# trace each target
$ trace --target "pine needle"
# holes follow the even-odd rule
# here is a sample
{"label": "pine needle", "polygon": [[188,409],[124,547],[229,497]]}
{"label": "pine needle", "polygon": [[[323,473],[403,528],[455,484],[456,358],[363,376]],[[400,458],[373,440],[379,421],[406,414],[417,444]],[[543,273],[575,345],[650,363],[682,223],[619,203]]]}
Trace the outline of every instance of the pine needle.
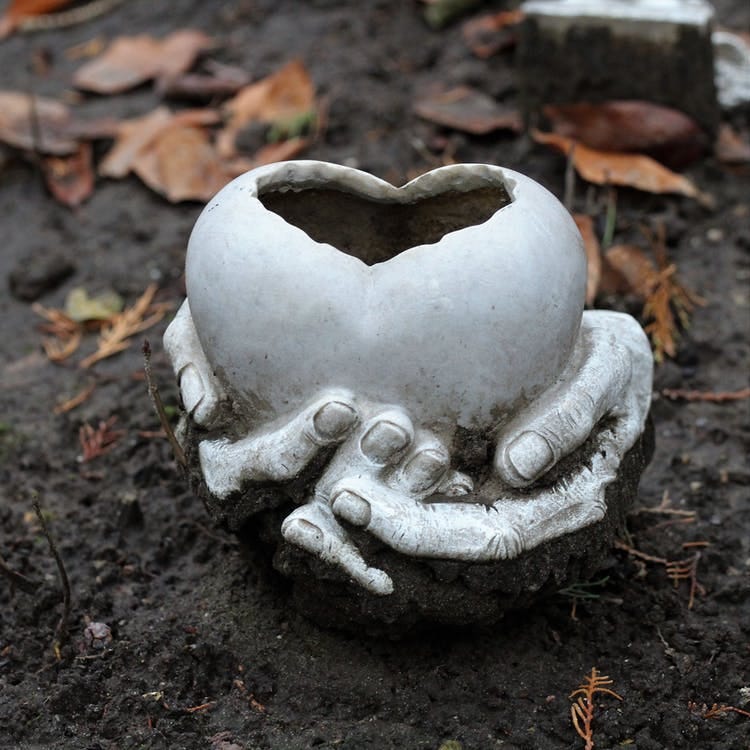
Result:
{"label": "pine needle", "polygon": [[609,695],[621,701],[624,699],[607,686],[611,685],[615,682],[608,677],[600,674],[594,666],[590,675],[587,675],[582,684],[570,694],[569,699],[578,698],[571,707],[571,717],[573,725],[577,733],[585,742],[584,750],[592,750],[594,746],[592,724],[594,713],[594,696],[598,693]]}
{"label": "pine needle", "polygon": [[79,367],[86,369],[98,362],[125,350],[131,345],[131,337],[146,330],[161,320],[171,307],[170,303],[155,303],[151,302],[157,290],[156,284],[151,284],[133,306],[113,315],[104,325],[98,340],[98,350],[80,362]]}

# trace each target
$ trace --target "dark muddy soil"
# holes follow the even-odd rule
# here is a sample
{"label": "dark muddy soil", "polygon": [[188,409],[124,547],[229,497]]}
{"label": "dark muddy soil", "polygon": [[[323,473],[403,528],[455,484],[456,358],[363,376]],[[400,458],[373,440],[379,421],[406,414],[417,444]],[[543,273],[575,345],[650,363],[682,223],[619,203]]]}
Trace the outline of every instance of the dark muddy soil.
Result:
{"label": "dark muddy soil", "polygon": [[[583,599],[560,593],[487,629],[430,632],[394,643],[322,630],[294,613],[285,583],[226,532],[214,528],[173,462],[168,442],[147,435],[159,427],[144,387],[139,344],[88,371],[47,362],[31,305],[6,291],[10,272],[22,278],[56,252],[70,259],[76,270],[38,297],[45,306],[61,306],[70,288],[115,289],[131,303],[153,280],[160,285],[159,299],[180,302],[183,292],[182,272],[186,239],[201,206],[170,206],[133,179],[100,183],[93,198],[75,213],[58,206],[46,193],[35,166],[12,155],[0,173],[2,312],[0,414],[0,554],[14,570],[44,583],[33,596],[0,579],[0,748],[286,750],[309,748],[446,748],[555,750],[583,747],[571,725],[569,695],[593,666],[611,677],[622,701],[603,696],[595,711],[596,748],[739,750],[750,747],[750,718],[730,710],[705,719],[702,704],[750,709],[750,432],[748,400],[723,404],[674,402],[657,395],[662,388],[733,391],[748,386],[750,303],[750,173],[706,158],[688,172],[717,202],[712,212],[687,199],[620,191],[616,240],[636,240],[640,223],[666,222],[669,252],[684,282],[706,298],[674,360],[658,368],[653,412],[657,449],[629,522],[630,544],[655,557],[680,560],[698,553],[698,589],[691,609],[687,582],[674,586],[662,566],[615,550]],[[295,56],[303,60],[330,106],[327,132],[305,155],[358,166],[396,183],[435,166],[428,154],[436,139],[448,139],[458,160],[497,163],[525,172],[561,195],[564,161],[523,138],[503,134],[478,139],[443,131],[414,118],[413,99],[436,83],[474,85],[512,105],[517,95],[511,54],[481,61],[470,55],[457,25],[439,33],[425,27],[413,2],[174,2],[162,4],[132,0],[89,25],[6,40],[0,46],[2,87],[58,96],[68,85],[74,65],[63,51],[98,35],[159,33],[199,25],[220,40],[217,59],[239,65],[260,78]],[[43,506],[72,584],[71,636],[56,658],[52,643],[62,607],[56,567],[30,508],[35,495]],[[114,416],[125,434],[108,454],[80,464],[79,427]],[[154,107],[158,99],[147,86],[131,94],[87,100],[91,114],[133,115]],[[166,320],[150,332],[154,372],[169,406],[178,403],[170,368],[159,346]],[[737,28],[750,26],[750,8],[740,2],[719,3],[720,20]],[[57,416],[52,408],[91,382],[98,385],[86,404]],[[648,513],[668,495],[672,508],[692,515]],[[93,638],[87,623],[106,623],[112,640]],[[31,71],[42,54],[52,63],[46,76]],[[747,136],[748,112],[730,115]],[[584,208],[586,188],[579,183],[577,208]]]}

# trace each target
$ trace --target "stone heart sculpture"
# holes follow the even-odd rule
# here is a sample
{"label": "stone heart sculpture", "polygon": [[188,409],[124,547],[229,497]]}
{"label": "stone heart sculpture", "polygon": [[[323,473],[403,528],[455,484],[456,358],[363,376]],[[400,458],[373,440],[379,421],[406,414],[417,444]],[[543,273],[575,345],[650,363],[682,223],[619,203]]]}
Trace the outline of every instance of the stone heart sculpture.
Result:
{"label": "stone heart sculpture", "polygon": [[506,414],[532,400],[555,380],[570,357],[581,321],[585,281],[585,259],[579,234],[568,212],[551,193],[517,172],[485,165],[459,165],[440,168],[398,188],[358,170],[314,161],[278,163],[246,174],[226,186],[203,211],[190,238],[187,259],[187,294],[201,345],[225,387],[251,408],[253,421],[266,422],[295,409],[328,387],[347,388],[376,402],[402,404],[418,423],[434,428],[447,423],[468,428],[491,428]]}

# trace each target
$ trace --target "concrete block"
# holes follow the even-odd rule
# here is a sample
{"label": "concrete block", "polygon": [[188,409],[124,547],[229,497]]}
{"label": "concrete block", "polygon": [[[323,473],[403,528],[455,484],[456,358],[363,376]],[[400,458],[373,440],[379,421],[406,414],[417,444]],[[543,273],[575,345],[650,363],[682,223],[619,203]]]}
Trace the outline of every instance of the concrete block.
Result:
{"label": "concrete block", "polygon": [[718,127],[719,113],[714,75],[714,61],[711,35],[714,15],[712,6],[703,0],[529,0],[522,7],[526,15],[522,31],[517,60],[520,75],[521,97],[527,124],[534,124],[544,103],[597,102],[616,99],[641,99],[676,108],[692,117],[711,134]]}

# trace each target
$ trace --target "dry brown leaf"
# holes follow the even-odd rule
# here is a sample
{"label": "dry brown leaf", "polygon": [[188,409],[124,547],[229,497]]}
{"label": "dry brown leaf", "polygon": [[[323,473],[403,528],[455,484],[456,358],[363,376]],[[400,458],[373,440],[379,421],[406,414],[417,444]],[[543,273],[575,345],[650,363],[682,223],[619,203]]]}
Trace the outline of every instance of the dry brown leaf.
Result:
{"label": "dry brown leaf", "polygon": [[90,143],[81,143],[74,154],[67,156],[48,156],[43,159],[42,166],[46,184],[52,195],[59,203],[72,208],[77,207],[93,193],[95,181],[92,158],[92,148]]}
{"label": "dry brown leaf", "polygon": [[716,158],[723,163],[732,164],[739,164],[750,163],[750,143],[728,124],[724,123],[719,126],[716,142],[714,147]]}
{"label": "dry brown leaf", "polygon": [[173,113],[165,107],[159,107],[142,117],[120,122],[116,142],[99,166],[99,175],[117,179],[125,176],[133,169],[133,165],[141,152],[151,146],[164,131],[171,127],[186,126],[202,127],[216,124],[220,119],[218,112],[212,109],[194,109]]}
{"label": "dry brown leaf", "polygon": [[587,306],[592,306],[600,284],[602,268],[600,244],[595,232],[592,218],[584,214],[573,214],[573,218],[583,238],[587,262],[587,271],[586,294],[585,302]]}
{"label": "dry brown leaf", "polygon": [[310,139],[300,137],[274,143],[267,144],[252,156],[253,168],[276,162],[289,160],[294,158],[300,154],[310,143]]}
{"label": "dry brown leaf", "polygon": [[294,118],[315,109],[315,93],[312,81],[301,60],[293,60],[271,76],[243,88],[225,104],[227,124],[217,137],[217,146],[219,154],[224,158],[230,158],[236,154],[236,135],[251,122],[273,123]]}
{"label": "dry brown leaf", "polygon": [[522,128],[522,120],[518,111],[505,108],[488,95],[467,86],[460,86],[416,102],[414,106],[415,113],[420,117],[433,123],[476,135],[481,135],[502,129],[520,132]]}
{"label": "dry brown leaf", "polygon": [[72,117],[69,108],[59,100],[12,91],[0,91],[0,141],[16,148],[57,155],[66,155],[74,153],[78,146],[76,139],[70,135],[70,130]]}
{"label": "dry brown leaf", "polygon": [[133,170],[152,190],[163,195],[171,202],[190,200],[206,202],[232,178],[223,167],[205,129],[192,126],[174,126],[162,131],[148,149],[141,151],[133,164]]}
{"label": "dry brown leaf", "polygon": [[548,133],[532,130],[532,136],[536,142],[551,146],[567,156],[572,152],[572,161],[577,172],[584,180],[601,185],[617,185],[634,188],[651,193],[674,193],[693,198],[705,205],[713,205],[711,198],[699,190],[693,182],[686,177],[672,171],[645,155],[595,150],[557,133]]}
{"label": "dry brown leaf", "polygon": [[160,40],[147,35],[120,37],[114,40],[104,53],[79,68],[74,75],[74,85],[80,89],[101,94],[114,94],[128,90],[154,78],[168,79],[180,75],[190,69],[200,54],[214,45],[211,38],[197,30],[186,29],[174,32]]}
{"label": "dry brown leaf", "polygon": [[599,104],[581,103],[546,105],[543,110],[544,114],[551,122],[554,132],[594,149],[611,152],[635,152],[651,156],[672,167],[681,167],[701,157],[708,144],[707,136],[692,119],[678,110],[649,102],[636,100],[606,101]]}
{"label": "dry brown leaf", "polygon": [[11,0],[0,19],[0,39],[4,38],[14,31],[25,20],[31,18],[61,9],[71,4],[73,0]]}
{"label": "dry brown leaf", "polygon": [[616,294],[625,292],[631,293],[645,301],[652,289],[658,272],[653,260],[638,246],[621,244],[610,247],[605,253],[606,264],[613,273],[607,280],[608,286],[602,285],[602,291]]}
{"label": "dry brown leaf", "polygon": [[643,316],[648,322],[644,329],[651,339],[656,361],[661,362],[665,355],[675,357],[680,324],[683,328],[688,327],[690,314],[697,307],[705,304],[704,300],[681,284],[676,276],[676,265],[668,263],[662,237],[654,241],[659,264],[655,264],[643,250],[634,245],[620,245],[612,247],[604,254],[606,265],[620,281],[619,285],[643,300]]}
{"label": "dry brown leaf", "polygon": [[462,28],[462,33],[464,40],[471,50],[473,54],[481,59],[486,59],[516,44],[517,36],[515,27],[524,19],[524,11],[518,10],[504,11],[483,15],[465,22]]}

